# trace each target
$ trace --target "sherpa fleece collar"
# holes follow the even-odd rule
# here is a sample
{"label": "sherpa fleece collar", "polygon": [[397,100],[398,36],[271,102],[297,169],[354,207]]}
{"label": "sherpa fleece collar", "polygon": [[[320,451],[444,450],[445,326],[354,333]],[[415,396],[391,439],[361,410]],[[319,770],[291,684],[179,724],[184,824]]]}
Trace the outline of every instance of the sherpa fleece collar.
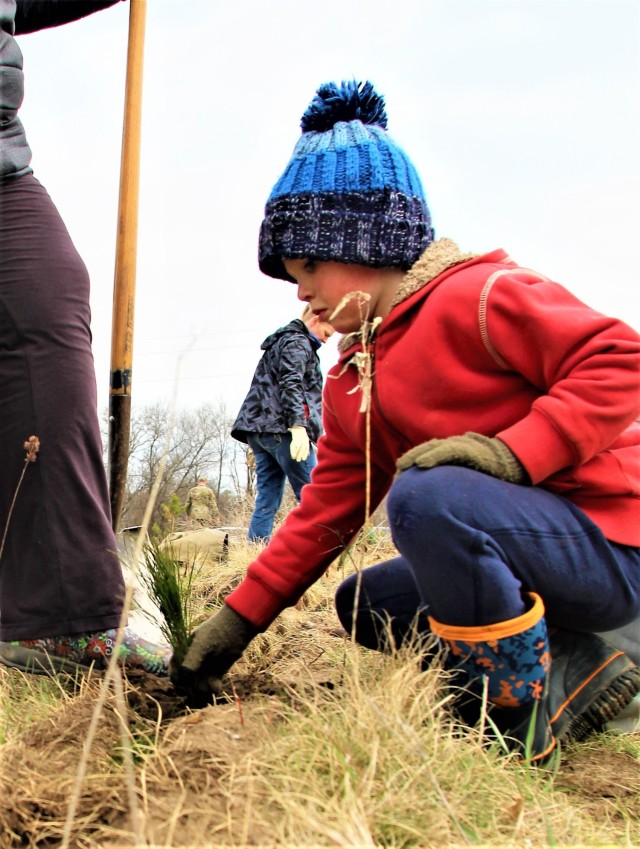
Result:
{"label": "sherpa fleece collar", "polygon": [[[407,272],[404,276],[392,303],[392,309],[429,283],[439,275],[452,266],[468,261],[480,255],[475,253],[462,253],[455,242],[446,238],[440,238],[431,243],[414,265]],[[338,348],[341,354],[362,339],[362,331],[346,334],[339,342]]]}

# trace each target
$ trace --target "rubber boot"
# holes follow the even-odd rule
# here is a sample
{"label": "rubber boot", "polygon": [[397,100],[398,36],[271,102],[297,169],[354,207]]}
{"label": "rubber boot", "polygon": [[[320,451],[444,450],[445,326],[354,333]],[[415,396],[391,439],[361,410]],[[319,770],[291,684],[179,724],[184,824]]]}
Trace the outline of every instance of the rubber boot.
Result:
{"label": "rubber boot", "polygon": [[524,614],[507,621],[483,626],[466,627],[445,625],[430,618],[431,628],[446,646],[449,656],[448,664],[458,677],[465,675],[472,689],[477,689],[479,683],[486,679],[488,703],[493,706],[490,717],[509,749],[528,761],[541,762],[548,758],[557,743],[549,719],[548,705],[549,689],[548,675],[551,659],[542,599],[536,594],[530,594],[531,606]]}
{"label": "rubber boot", "polygon": [[557,740],[582,740],[591,733],[604,730],[605,725],[623,711],[640,691],[640,667],[634,664],[627,655],[596,634],[553,629],[550,634],[550,642],[552,662],[549,684],[548,706],[551,726]]}

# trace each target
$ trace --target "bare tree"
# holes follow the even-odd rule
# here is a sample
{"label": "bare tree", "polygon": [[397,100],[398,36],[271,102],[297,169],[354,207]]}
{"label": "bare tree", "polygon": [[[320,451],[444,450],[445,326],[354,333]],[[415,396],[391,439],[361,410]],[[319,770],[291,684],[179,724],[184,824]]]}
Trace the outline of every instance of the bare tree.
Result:
{"label": "bare tree", "polygon": [[255,470],[255,460],[252,452],[247,444],[234,441],[230,449],[228,458],[227,467],[231,476],[232,488],[239,497],[243,497],[254,498],[256,493]]}
{"label": "bare tree", "polygon": [[168,403],[157,403],[134,411],[132,416],[127,490],[123,512],[122,525],[139,524],[166,450],[165,466],[161,479],[154,515],[156,522],[160,517],[159,506],[175,494],[183,501],[198,477],[206,477],[217,496],[227,502],[237,500],[244,492],[239,486],[237,465],[238,459],[237,443],[230,434],[232,424],[225,403],[207,403],[194,410],[178,411],[173,418],[173,426],[170,433],[171,413]]}

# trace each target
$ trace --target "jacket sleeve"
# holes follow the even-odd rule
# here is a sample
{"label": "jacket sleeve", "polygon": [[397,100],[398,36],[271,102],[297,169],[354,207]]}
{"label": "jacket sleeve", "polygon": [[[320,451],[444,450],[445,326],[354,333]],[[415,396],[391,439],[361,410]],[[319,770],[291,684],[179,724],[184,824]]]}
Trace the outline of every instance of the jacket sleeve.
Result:
{"label": "jacket sleeve", "polygon": [[318,442],[318,463],[311,474],[311,483],[303,487],[301,502],[288,516],[269,544],[249,567],[243,582],[225,599],[229,606],[261,630],[266,629],[284,608],[294,604],[312,584],[316,582],[336,558],[345,550],[364,524],[366,506],[372,514],[390,487],[393,476],[373,466],[371,470],[371,492],[369,505],[364,501],[367,489],[365,457],[362,450],[345,437],[325,391],[325,434]]}
{"label": "jacket sleeve", "polygon": [[15,34],[20,35],[58,26],[80,19],[96,12],[114,5],[123,0],[17,0],[15,23]]}
{"label": "jacket sleeve", "polygon": [[564,468],[580,465],[609,447],[640,414],[640,336],[620,320],[607,317],[585,305],[561,286],[550,281],[527,282],[508,276],[495,283],[487,300],[486,329],[488,342],[504,368],[518,372],[540,391],[528,414],[497,435],[509,446],[528,471],[534,485]]}
{"label": "jacket sleeve", "polygon": [[307,426],[307,415],[305,411],[306,396],[305,391],[305,375],[306,365],[310,352],[309,343],[298,335],[284,341],[281,347],[278,371],[278,382],[282,412],[286,427],[289,428],[295,425]]}

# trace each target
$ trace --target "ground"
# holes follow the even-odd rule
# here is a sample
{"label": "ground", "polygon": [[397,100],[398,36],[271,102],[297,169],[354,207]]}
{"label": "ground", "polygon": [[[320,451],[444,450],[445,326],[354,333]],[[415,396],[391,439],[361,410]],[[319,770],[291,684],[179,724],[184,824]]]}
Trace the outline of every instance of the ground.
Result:
{"label": "ground", "polygon": [[[145,824],[145,840],[159,846],[201,847],[216,837],[214,823],[243,822],[243,846],[273,845],[270,837],[244,811],[244,798],[227,792],[227,778],[234,765],[260,749],[266,725],[282,703],[295,704],[296,693],[309,686],[340,687],[338,668],[320,650],[310,661],[289,641],[286,673],[230,674],[230,698],[192,712],[167,679],[129,671],[126,682],[127,720],[138,749],[133,756],[144,777],[137,776],[138,805]],[[59,847],[71,799],[77,796],[71,846],[80,849],[134,847],[125,771],[112,768],[122,726],[122,709],[115,695],[111,694],[101,714],[83,782],[77,784],[78,763],[91,730],[97,690],[88,688],[65,703],[53,716],[29,726],[23,737],[0,748],[0,836],[0,847]],[[554,785],[568,792],[581,812],[598,820],[614,818],[640,820],[640,770],[636,753],[593,745],[587,741],[563,751]],[[313,673],[303,678],[295,660]],[[329,628],[324,637],[336,640]]]}

